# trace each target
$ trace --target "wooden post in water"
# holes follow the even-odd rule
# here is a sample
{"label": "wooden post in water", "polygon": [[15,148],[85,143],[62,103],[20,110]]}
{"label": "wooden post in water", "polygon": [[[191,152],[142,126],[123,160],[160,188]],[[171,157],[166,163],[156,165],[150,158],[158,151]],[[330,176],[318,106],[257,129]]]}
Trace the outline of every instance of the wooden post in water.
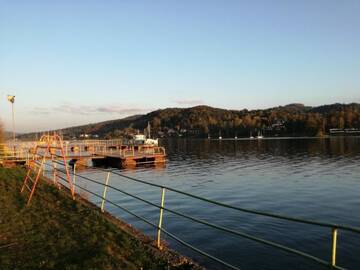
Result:
{"label": "wooden post in water", "polygon": [[164,208],[165,194],[165,189],[166,188],[162,187],[161,199],[161,203],[159,219],[157,234],[157,246],[160,250],[161,248],[161,230],[162,226],[163,212]]}
{"label": "wooden post in water", "polygon": [[106,177],[104,189],[102,199],[101,207],[101,211],[104,212],[104,209],[106,196],[108,185],[109,180],[110,176],[110,172],[108,172]]}

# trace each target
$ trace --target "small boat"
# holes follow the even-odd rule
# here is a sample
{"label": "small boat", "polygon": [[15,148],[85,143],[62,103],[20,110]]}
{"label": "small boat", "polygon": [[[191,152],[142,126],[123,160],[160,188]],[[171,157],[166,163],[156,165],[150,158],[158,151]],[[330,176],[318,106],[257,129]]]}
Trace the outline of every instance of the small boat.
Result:
{"label": "small boat", "polygon": [[158,139],[156,139],[146,138],[146,136],[142,134],[138,134],[133,137],[134,145],[145,145],[158,146]]}
{"label": "small boat", "polygon": [[144,134],[140,134],[138,129],[138,134],[133,136],[133,139],[134,145],[139,145],[154,146],[158,146],[158,139],[151,139],[151,128],[150,123],[149,121],[145,130],[144,128]]}

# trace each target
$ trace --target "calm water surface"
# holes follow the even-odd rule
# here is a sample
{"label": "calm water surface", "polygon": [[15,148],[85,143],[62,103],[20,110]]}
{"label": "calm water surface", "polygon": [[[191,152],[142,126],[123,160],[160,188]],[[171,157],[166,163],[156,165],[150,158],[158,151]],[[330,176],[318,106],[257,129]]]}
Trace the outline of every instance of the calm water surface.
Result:
{"label": "calm water surface", "polygon": [[[153,167],[122,171],[124,174],[151,182],[176,188],[194,194],[236,206],[328,222],[334,222],[360,227],[360,138],[356,137],[342,138],[312,139],[276,139],[227,141],[186,139],[165,140],[160,143],[167,148],[168,162],[164,167],[157,168]],[[330,260],[331,229],[288,222],[239,212],[212,205],[167,191],[166,196],[166,206],[208,221],[283,244],[320,257],[326,260]],[[165,229],[201,249],[243,269],[327,269],[314,263],[279,250],[197,224],[165,212],[163,224]],[[338,265],[351,269],[360,269],[360,235],[339,231],[338,240]],[[109,199],[156,223],[158,222],[158,210],[119,193],[109,190]],[[111,176],[110,184],[143,197],[159,204],[161,190],[130,181],[120,177]],[[174,249],[193,258],[210,269],[223,269],[225,268],[191,251],[164,235],[163,239]],[[107,210],[155,238],[155,230],[151,227],[110,205],[106,205]],[[97,173],[90,176],[103,181],[104,173]],[[102,192],[100,187],[83,182],[89,188]],[[98,198],[92,197],[92,201],[99,202]]]}

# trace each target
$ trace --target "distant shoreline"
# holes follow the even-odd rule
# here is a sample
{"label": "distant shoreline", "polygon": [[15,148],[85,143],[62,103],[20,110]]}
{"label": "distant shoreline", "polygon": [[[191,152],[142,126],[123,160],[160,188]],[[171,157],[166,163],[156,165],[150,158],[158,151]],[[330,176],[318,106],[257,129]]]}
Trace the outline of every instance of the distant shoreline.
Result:
{"label": "distant shoreline", "polygon": [[360,138],[360,135],[344,135],[342,136],[338,135],[334,136],[328,135],[324,135],[326,136],[298,136],[268,137],[264,137],[260,139],[256,138],[249,138],[241,137],[236,139],[234,138],[221,138],[223,139],[215,138],[210,138],[186,137],[166,137],[160,139],[190,139],[199,140],[220,141],[252,141],[273,140],[281,140],[302,139],[319,139],[348,138]]}

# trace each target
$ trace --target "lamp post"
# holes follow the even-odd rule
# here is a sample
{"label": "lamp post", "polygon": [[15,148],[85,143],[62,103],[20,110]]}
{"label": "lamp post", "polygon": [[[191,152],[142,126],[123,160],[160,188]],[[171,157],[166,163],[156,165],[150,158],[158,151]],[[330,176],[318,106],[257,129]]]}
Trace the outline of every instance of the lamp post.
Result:
{"label": "lamp post", "polygon": [[12,110],[12,121],[13,135],[13,139],[14,155],[15,153],[15,125],[14,108],[15,96],[11,95],[9,95],[8,94],[7,99],[11,104]]}

